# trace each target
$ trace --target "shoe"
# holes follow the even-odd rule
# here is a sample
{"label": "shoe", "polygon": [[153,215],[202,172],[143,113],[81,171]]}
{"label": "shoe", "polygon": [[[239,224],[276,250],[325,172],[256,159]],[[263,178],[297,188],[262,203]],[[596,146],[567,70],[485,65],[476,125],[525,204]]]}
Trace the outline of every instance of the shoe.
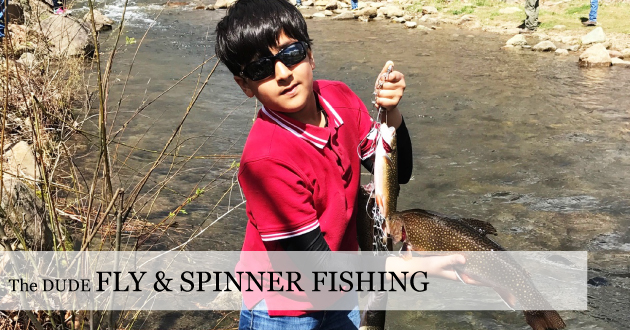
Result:
{"label": "shoe", "polygon": [[65,16],[67,13],[68,12],[67,9],[61,7],[54,10],[53,14],[58,15]]}
{"label": "shoe", "polygon": [[595,21],[588,20],[581,23],[585,26],[596,26],[597,24],[597,22]]}
{"label": "shoe", "polygon": [[524,28],[519,30],[519,34],[531,34],[537,30],[533,29]]}

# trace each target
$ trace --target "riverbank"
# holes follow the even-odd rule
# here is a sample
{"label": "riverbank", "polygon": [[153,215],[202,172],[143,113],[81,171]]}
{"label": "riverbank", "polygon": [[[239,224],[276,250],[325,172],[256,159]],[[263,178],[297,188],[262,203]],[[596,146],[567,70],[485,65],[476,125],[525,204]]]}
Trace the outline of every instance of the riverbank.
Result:
{"label": "riverbank", "polygon": [[[492,0],[470,0],[445,2],[437,0],[417,1],[368,2],[360,1],[358,10],[350,11],[349,1],[324,0],[316,1],[303,1],[300,9],[306,18],[313,19],[356,20],[360,22],[379,21],[389,21],[393,24],[400,24],[402,28],[412,28],[424,30],[429,33],[446,25],[454,25],[467,30],[477,30],[506,35],[506,42],[512,36],[519,34],[519,26],[525,18],[522,3],[504,2]],[[590,5],[582,1],[571,0],[561,0],[542,4],[539,18],[540,26],[536,32],[527,37],[533,46],[540,41],[549,41],[554,43],[554,50],[565,49],[557,54],[566,54],[572,51],[582,52],[592,44],[581,39],[595,29],[601,28],[605,35],[604,41],[596,41],[610,51],[612,56],[630,61],[630,2],[605,2],[598,9],[598,27],[585,27],[580,23],[588,17]],[[230,3],[219,0],[212,9],[224,7]]]}

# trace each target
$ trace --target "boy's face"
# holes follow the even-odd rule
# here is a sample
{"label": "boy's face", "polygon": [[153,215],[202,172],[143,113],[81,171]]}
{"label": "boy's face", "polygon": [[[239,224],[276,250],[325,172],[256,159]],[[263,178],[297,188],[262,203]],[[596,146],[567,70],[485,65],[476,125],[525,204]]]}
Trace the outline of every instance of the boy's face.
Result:
{"label": "boy's face", "polygon": [[[298,64],[288,67],[279,60],[275,60],[275,74],[261,80],[256,81],[236,76],[234,78],[237,83],[248,97],[255,97],[265,106],[275,111],[282,112],[290,116],[304,109],[312,103],[315,108],[315,101],[313,95],[313,72],[315,65],[311,51],[308,50],[306,58]],[[277,46],[270,49],[273,56],[288,46],[298,41],[288,37],[281,31]]]}

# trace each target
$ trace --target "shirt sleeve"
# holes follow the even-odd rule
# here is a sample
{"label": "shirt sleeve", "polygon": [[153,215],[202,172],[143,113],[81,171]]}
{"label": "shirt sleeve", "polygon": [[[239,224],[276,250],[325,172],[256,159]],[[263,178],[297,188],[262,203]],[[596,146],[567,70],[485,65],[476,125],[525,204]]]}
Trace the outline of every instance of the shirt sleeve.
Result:
{"label": "shirt sleeve", "polygon": [[302,173],[283,161],[265,158],[260,160],[249,162],[243,165],[239,174],[239,181],[248,204],[247,208],[253,224],[258,230],[264,243],[297,236],[307,233],[319,227],[316,211],[314,207],[313,188],[304,178]]}

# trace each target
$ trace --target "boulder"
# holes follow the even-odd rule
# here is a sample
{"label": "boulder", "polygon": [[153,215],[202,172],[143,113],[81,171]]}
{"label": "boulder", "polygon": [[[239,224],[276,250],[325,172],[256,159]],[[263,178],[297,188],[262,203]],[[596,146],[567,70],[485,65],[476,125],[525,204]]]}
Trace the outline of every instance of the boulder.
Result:
{"label": "boulder", "polygon": [[213,7],[216,9],[224,9],[232,6],[236,1],[237,0],[217,0]]}
{"label": "boulder", "polygon": [[11,176],[22,177],[32,180],[39,180],[39,168],[38,168],[34,152],[30,145],[26,141],[21,141],[16,144],[8,151],[5,153],[6,161],[6,166],[5,171],[8,171]]}
{"label": "boulder", "polygon": [[520,34],[518,34],[513,37],[509,39],[506,43],[507,46],[522,46],[527,44],[527,41],[524,35]]}
{"label": "boulder", "polygon": [[[97,32],[111,30],[114,23],[114,21],[107,17],[97,10],[93,10],[94,19],[95,23],[95,27]],[[83,19],[90,27],[91,23],[92,16],[89,11],[84,15]]]}
{"label": "boulder", "polygon": [[438,12],[437,8],[432,6],[423,6],[422,9],[422,14],[425,15],[437,14]]}
{"label": "boulder", "polygon": [[418,24],[416,22],[408,21],[406,22],[405,22],[404,26],[407,28],[416,28]]}
{"label": "boulder", "polygon": [[400,7],[392,5],[387,5],[389,6],[382,7],[377,10],[377,13],[380,12],[384,15],[391,18],[396,17],[400,17],[404,16],[404,12]]}
{"label": "boulder", "polygon": [[325,9],[330,10],[334,10],[338,8],[338,2],[335,0],[331,0],[325,5]]}
{"label": "boulder", "polygon": [[557,49],[555,52],[556,55],[568,55],[568,50],[566,49]]}
{"label": "boulder", "polygon": [[579,60],[579,65],[585,67],[610,66],[612,61],[607,50],[603,44],[599,43],[592,46],[587,49],[580,55]]}
{"label": "boulder", "polygon": [[330,10],[325,10],[324,13],[325,16],[332,16],[335,14]]}
{"label": "boulder", "polygon": [[377,8],[372,6],[369,6],[365,8],[357,11],[356,10],[355,15],[358,17],[362,16],[366,16],[372,18],[376,17],[377,15]]}
{"label": "boulder", "polygon": [[[53,249],[53,237],[49,225],[48,216],[41,198],[36,195],[37,188],[33,186],[29,186],[12,176],[6,175],[3,178],[3,188],[0,209],[0,228],[7,237],[5,242],[11,245],[12,250],[20,250],[49,251]],[[27,247],[23,247],[20,243],[15,234],[14,228],[19,231],[21,235],[25,240]],[[0,244],[0,252],[4,249]]]}
{"label": "boulder", "polygon": [[630,67],[630,61],[626,61],[619,58],[612,58],[611,61],[612,65],[615,66],[621,66]]}
{"label": "boulder", "polygon": [[609,54],[611,58],[622,58],[623,56],[621,52],[619,51],[612,50],[608,50]]}
{"label": "boulder", "polygon": [[603,27],[597,27],[590,32],[586,35],[581,38],[581,41],[582,45],[588,45],[596,43],[602,43],[606,41],[606,36],[602,28]]}
{"label": "boulder", "polygon": [[522,12],[522,9],[518,7],[506,7],[508,8],[503,8],[499,10],[499,13],[504,14],[511,14],[515,13]]}
{"label": "boulder", "polygon": [[52,45],[53,55],[58,56],[80,56],[89,55],[94,52],[94,45],[92,36],[89,28],[85,24],[70,17],[66,17],[58,15],[53,15],[40,22],[43,35],[46,36]]}
{"label": "boulder", "polygon": [[546,41],[539,42],[539,43],[533,46],[532,50],[537,51],[547,52],[548,51],[556,51],[557,47],[550,41],[546,40]]}
{"label": "boulder", "polygon": [[334,20],[348,20],[355,19],[355,15],[353,12],[347,11],[331,18]]}

